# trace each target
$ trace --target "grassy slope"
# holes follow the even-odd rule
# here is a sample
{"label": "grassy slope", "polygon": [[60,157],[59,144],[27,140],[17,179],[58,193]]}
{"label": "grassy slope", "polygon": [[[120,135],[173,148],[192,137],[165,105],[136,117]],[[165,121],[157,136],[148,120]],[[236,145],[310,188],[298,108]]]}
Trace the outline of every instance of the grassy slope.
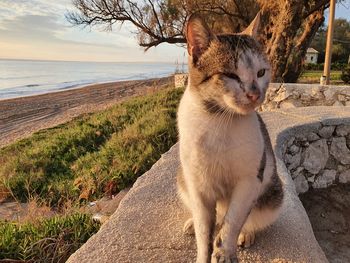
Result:
{"label": "grassy slope", "polygon": [[[77,203],[81,199],[97,198],[109,191],[117,191],[132,184],[136,178],[146,171],[159,159],[160,155],[168,150],[177,141],[176,120],[176,111],[183,89],[167,89],[156,93],[131,99],[102,112],[82,116],[70,122],[51,129],[41,131],[28,138],[13,144],[0,150],[0,189],[5,189],[4,193],[10,193],[19,200],[26,201],[31,198],[39,199],[54,206],[58,206],[69,200]],[[88,215],[82,214],[73,214],[65,216],[58,216],[48,219],[42,219],[37,222],[20,224],[20,223],[0,221],[0,259],[8,259],[25,260],[25,262],[63,262],[91,236],[99,230],[99,224],[92,221]]]}
{"label": "grassy slope", "polygon": [[[306,82],[313,83],[319,83],[320,79],[320,78],[323,74],[323,71],[311,70],[309,71],[307,71],[303,72],[301,76],[299,77],[298,82],[299,82],[308,83]],[[334,82],[335,84],[341,82],[341,71],[331,71],[331,83]]]}
{"label": "grassy slope", "polygon": [[154,94],[131,99],[115,106],[105,111],[83,116],[63,125],[36,133],[31,137],[13,144],[0,150],[0,188],[21,201],[25,201],[32,197],[38,197],[43,199],[49,204],[53,206],[64,203],[67,199],[75,201],[82,199],[98,198],[106,191],[117,191],[132,184],[138,176],[147,171],[163,152],[167,151],[177,140],[176,123],[176,109],[183,90],[175,89],[167,89]]}

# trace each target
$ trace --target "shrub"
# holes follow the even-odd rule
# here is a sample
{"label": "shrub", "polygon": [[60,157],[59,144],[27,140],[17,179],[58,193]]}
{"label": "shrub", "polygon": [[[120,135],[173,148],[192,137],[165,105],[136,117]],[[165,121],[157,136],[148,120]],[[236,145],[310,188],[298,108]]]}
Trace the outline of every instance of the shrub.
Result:
{"label": "shrub", "polygon": [[[303,65],[303,69],[306,70],[323,70],[324,68],[324,63],[321,63],[315,64],[310,63],[308,64]],[[343,70],[347,65],[348,64],[336,62],[335,63],[331,63],[331,70]]]}
{"label": "shrub", "polygon": [[342,70],[341,78],[342,80],[343,81],[348,84],[349,82],[350,84],[350,64]]}

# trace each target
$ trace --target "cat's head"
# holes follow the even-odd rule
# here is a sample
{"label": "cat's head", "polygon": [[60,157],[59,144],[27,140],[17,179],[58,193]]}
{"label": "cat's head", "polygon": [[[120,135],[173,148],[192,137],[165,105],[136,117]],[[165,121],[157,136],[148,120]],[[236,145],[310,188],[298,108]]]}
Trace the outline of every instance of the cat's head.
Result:
{"label": "cat's head", "polygon": [[246,114],[252,111],[262,103],[265,97],[265,93],[270,80],[270,66],[261,46],[255,39],[256,32],[260,22],[260,15],[258,14],[251,24],[244,32],[236,34],[222,35],[214,35],[199,15],[192,15],[188,21],[186,29],[187,46],[189,55],[189,87],[197,92],[201,98],[207,111],[216,113],[222,111],[234,112],[240,114]]}

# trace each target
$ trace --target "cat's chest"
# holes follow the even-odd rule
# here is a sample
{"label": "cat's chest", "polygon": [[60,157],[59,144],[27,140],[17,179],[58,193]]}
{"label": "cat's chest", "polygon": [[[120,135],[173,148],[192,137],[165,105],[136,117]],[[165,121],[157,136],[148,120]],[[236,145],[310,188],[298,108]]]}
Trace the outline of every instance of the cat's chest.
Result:
{"label": "cat's chest", "polygon": [[259,145],[262,144],[262,138],[257,119],[255,115],[243,118],[238,118],[231,120],[227,120],[225,124],[220,118],[216,120],[211,119],[206,122],[204,121],[198,131],[196,142],[198,148],[202,151],[218,155],[233,154],[233,155],[254,152]]}
{"label": "cat's chest", "polygon": [[216,179],[219,185],[224,184],[231,184],[235,182],[230,180],[236,176],[243,176],[256,174],[259,166],[264,147],[263,139],[260,130],[258,122],[255,122],[255,115],[250,118],[240,119],[229,124],[221,125],[217,122],[211,120],[210,125],[209,124],[204,127],[200,127],[201,131],[198,131],[194,146],[191,150],[191,164],[195,166],[196,173],[204,175],[208,180],[208,177]]}

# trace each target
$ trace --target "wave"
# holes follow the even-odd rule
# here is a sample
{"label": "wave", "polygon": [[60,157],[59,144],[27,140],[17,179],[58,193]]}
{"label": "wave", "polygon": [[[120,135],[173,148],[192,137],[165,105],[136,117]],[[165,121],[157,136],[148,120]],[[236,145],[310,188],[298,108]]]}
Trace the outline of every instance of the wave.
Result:
{"label": "wave", "polygon": [[23,61],[5,62],[0,60],[0,67],[7,69],[0,72],[0,99],[19,97],[46,93],[76,88],[95,83],[105,83],[117,81],[136,80],[169,76],[175,72],[175,64],[169,63],[93,63],[53,62],[40,63],[33,61]]}

